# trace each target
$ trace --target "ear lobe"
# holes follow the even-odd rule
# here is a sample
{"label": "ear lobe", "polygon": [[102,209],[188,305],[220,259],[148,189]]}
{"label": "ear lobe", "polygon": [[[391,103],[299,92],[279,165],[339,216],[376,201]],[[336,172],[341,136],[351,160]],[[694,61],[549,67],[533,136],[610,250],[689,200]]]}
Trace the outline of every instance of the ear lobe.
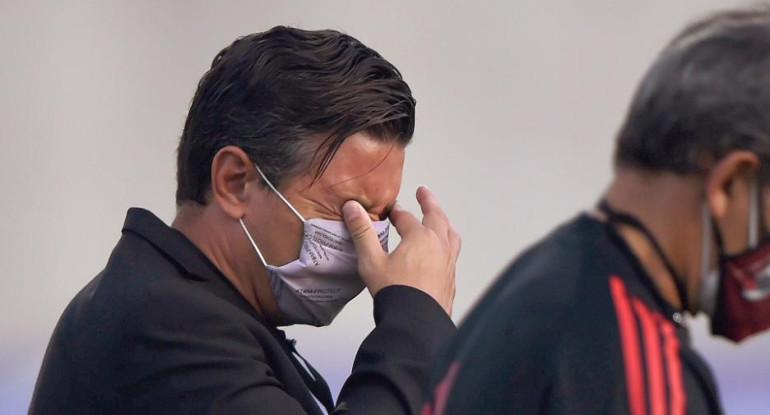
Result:
{"label": "ear lobe", "polygon": [[731,200],[735,193],[735,187],[739,180],[737,179],[746,179],[755,174],[760,162],[754,153],[742,150],[738,150],[730,153],[718,161],[708,174],[706,180],[706,199],[712,214],[716,220],[722,219],[727,213],[730,207]]}
{"label": "ear lobe", "polygon": [[212,160],[211,171],[211,179],[212,199],[226,214],[234,219],[240,219],[245,215],[248,198],[248,182],[255,180],[252,164],[247,154],[241,149],[235,146],[226,146],[219,150]]}

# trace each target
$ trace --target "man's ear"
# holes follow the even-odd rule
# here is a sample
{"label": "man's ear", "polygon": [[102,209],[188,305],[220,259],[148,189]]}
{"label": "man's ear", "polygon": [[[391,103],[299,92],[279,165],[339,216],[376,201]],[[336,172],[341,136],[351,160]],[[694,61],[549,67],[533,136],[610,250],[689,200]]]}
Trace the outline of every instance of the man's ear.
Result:
{"label": "man's ear", "polygon": [[[755,175],[759,166],[759,159],[752,151],[738,150],[731,152],[719,160],[709,172],[706,179],[706,198],[714,218],[718,221],[729,215],[734,208],[735,202],[739,202],[748,196],[750,179]],[[749,206],[741,206],[742,210]]]}
{"label": "man's ear", "polygon": [[248,155],[241,148],[234,146],[226,146],[219,150],[212,160],[211,169],[211,179],[212,201],[218,204],[226,214],[234,219],[240,219],[245,215],[249,195],[247,191],[257,180],[255,169]]}

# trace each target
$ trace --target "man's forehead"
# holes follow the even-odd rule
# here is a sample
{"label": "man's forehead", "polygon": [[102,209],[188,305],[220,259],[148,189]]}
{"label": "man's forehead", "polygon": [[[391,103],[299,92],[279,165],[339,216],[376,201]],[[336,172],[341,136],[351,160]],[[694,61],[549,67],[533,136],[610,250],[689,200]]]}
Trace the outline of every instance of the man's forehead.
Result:
{"label": "man's forehead", "polygon": [[380,141],[364,136],[353,135],[340,148],[321,176],[315,177],[310,173],[306,174],[304,180],[308,186],[307,191],[316,194],[318,198],[330,203],[340,206],[347,200],[356,200],[366,207],[392,205],[400,188],[404,156],[404,148],[397,143]]}
{"label": "man's forehead", "polygon": [[[316,156],[313,165],[307,173],[314,176],[315,181],[324,186],[335,186],[354,180],[364,179],[382,169],[390,170],[403,168],[404,146],[394,141],[388,141],[376,138],[365,132],[360,132],[351,136],[342,143],[323,170],[320,176],[317,175],[323,157]],[[318,155],[324,152],[319,148]]]}

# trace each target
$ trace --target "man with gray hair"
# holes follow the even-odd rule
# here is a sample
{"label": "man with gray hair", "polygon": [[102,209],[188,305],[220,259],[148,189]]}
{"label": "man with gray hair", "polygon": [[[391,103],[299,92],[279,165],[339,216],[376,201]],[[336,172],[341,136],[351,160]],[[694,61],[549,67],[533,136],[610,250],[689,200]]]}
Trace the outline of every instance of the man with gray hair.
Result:
{"label": "man with gray hair", "polygon": [[723,412],[710,369],[692,347],[683,314],[708,313],[713,333],[736,342],[770,328],[770,77],[770,8],[721,12],[689,26],[663,50],[640,84],[617,138],[614,179],[596,209],[579,215],[524,253],[507,269],[464,323],[435,376],[429,402],[424,408],[423,414],[717,414]]}

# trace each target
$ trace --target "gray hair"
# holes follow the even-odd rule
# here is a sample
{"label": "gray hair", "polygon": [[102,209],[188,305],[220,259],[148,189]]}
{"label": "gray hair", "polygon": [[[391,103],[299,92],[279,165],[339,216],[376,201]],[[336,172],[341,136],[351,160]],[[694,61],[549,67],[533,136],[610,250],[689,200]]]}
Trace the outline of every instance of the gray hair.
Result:
{"label": "gray hair", "polygon": [[639,85],[623,125],[617,137],[615,159],[616,167],[630,166],[655,170],[665,170],[682,174],[703,172],[714,162],[734,150],[742,149],[756,153],[765,165],[770,165],[770,6],[720,12],[690,25],[674,38],[660,54]]}

